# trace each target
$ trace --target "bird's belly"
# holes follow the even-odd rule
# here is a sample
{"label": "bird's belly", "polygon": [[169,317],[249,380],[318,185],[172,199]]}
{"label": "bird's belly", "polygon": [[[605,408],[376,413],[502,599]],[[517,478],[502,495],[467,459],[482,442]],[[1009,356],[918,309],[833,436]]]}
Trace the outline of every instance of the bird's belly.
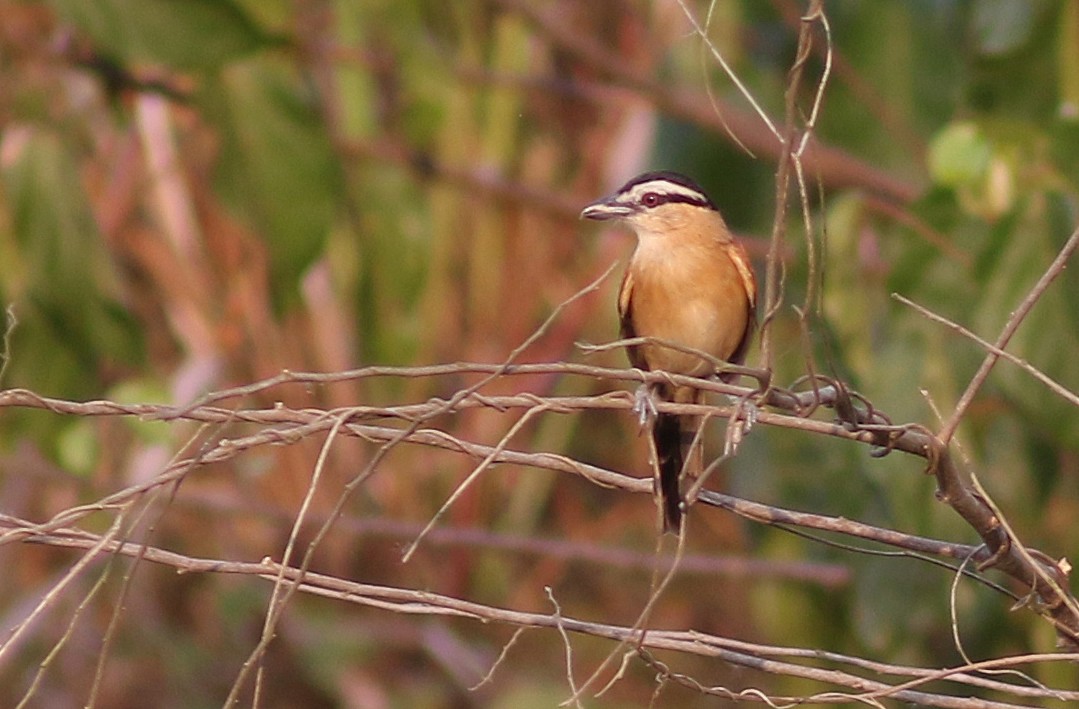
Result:
{"label": "bird's belly", "polygon": [[[736,289],[711,289],[688,297],[675,293],[668,293],[666,298],[653,298],[652,302],[663,307],[644,308],[634,314],[634,328],[640,336],[653,337],[702,352],[722,360],[728,359],[738,348],[746,327],[746,298]],[[658,369],[695,376],[701,376],[713,370],[713,366],[698,356],[658,345],[647,345],[644,349],[644,357],[650,369]]]}

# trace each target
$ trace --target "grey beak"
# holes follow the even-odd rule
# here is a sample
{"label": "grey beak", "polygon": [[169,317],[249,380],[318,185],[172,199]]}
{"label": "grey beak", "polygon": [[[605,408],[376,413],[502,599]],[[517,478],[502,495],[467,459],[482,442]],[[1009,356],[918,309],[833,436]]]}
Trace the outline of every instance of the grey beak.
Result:
{"label": "grey beak", "polygon": [[633,213],[632,207],[617,203],[614,196],[609,196],[600,199],[586,206],[581,212],[580,217],[585,219],[600,220],[598,221],[616,219],[625,217]]}

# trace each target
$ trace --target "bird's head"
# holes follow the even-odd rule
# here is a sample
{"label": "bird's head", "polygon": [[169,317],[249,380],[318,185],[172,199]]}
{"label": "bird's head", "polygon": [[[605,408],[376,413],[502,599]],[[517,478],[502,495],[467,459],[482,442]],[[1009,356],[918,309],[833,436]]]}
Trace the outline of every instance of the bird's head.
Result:
{"label": "bird's head", "polygon": [[644,173],[630,180],[617,191],[586,206],[579,216],[595,220],[619,220],[624,222],[640,235],[651,233],[662,233],[667,230],[693,225],[695,220],[713,220],[719,217],[718,210],[699,185],[693,180],[681,174],[665,171]]}

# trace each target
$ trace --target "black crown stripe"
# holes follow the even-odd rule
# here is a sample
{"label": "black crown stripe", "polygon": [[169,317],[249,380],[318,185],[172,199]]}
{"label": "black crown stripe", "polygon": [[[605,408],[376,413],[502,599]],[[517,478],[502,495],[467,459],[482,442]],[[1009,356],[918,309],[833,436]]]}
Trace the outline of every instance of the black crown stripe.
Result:
{"label": "black crown stripe", "polygon": [[[651,182],[658,183],[654,191],[660,198],[660,202],[656,205],[675,202],[716,209],[714,203],[708,198],[703,189],[696,181],[682,174],[670,171],[655,171],[644,173],[633,178],[620,188],[619,193],[626,193],[641,185]],[[683,187],[696,193],[696,195],[692,195],[665,192],[662,187],[663,182],[669,183]]]}

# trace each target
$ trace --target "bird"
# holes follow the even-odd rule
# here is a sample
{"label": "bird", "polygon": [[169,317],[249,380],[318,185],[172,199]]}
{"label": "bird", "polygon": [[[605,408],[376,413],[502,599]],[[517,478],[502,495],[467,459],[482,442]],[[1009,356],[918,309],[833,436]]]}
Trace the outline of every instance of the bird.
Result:
{"label": "bird", "polygon": [[[716,205],[695,180],[676,172],[658,171],[637,175],[612,194],[588,204],[580,214],[583,219],[620,222],[636,233],[637,243],[622,280],[617,301],[622,339],[653,338],[702,352],[735,365],[743,363],[756,325],[757,287],[751,262],[743,246],[736,241]],[[691,449],[701,418],[655,411],[655,402],[702,403],[701,390],[660,381],[638,391],[636,409],[643,423],[649,419],[659,477],[654,482],[662,511],[664,532],[680,534],[683,511],[681,481],[684,466],[693,477],[699,474],[703,459],[700,444]],[[650,342],[627,346],[628,359],[634,368],[699,377],[716,376],[716,364],[689,352]],[[719,379],[729,383],[738,375],[719,371]]]}

